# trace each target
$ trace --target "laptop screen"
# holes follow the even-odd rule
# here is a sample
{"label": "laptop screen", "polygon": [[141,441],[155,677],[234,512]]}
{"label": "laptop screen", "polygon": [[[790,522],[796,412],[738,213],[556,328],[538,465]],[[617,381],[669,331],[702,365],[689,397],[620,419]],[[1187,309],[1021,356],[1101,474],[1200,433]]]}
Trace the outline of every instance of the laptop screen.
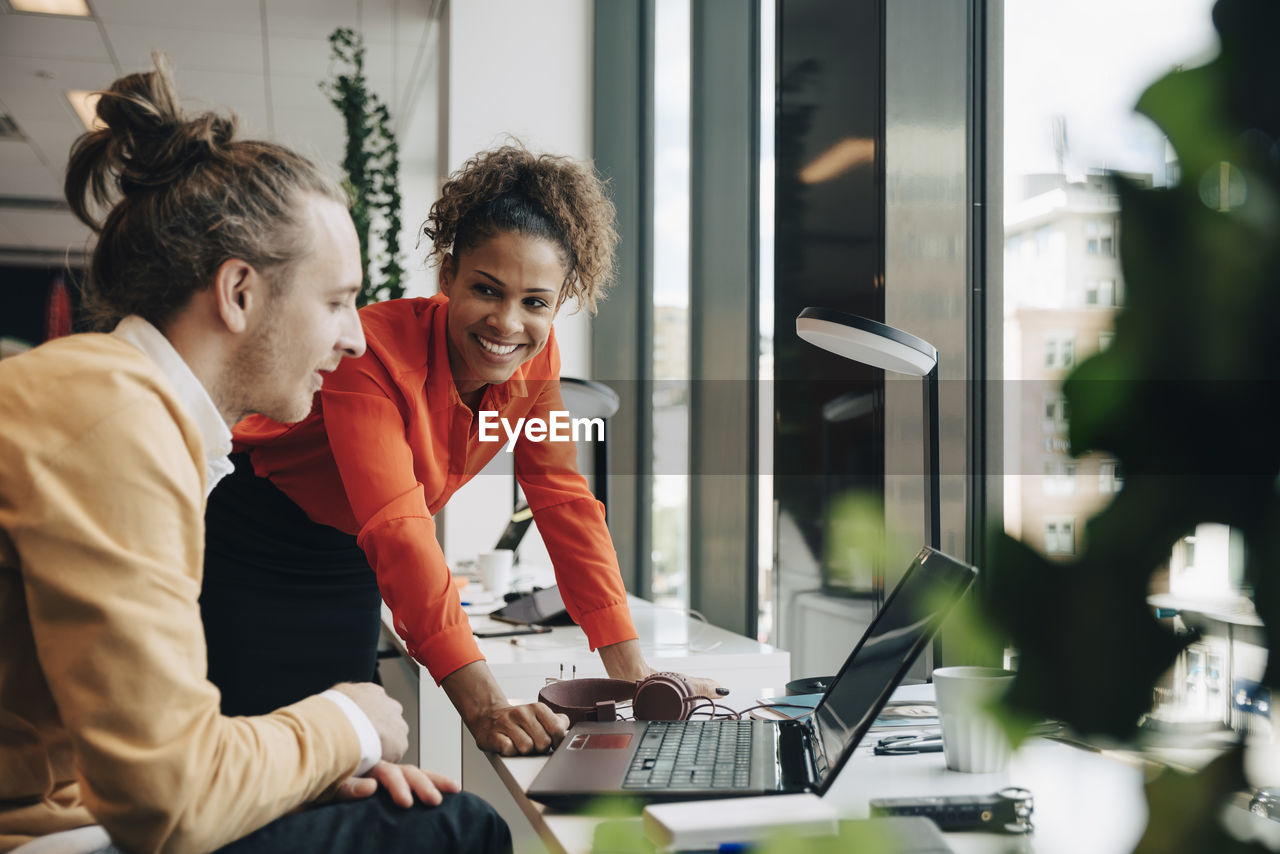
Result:
{"label": "laptop screen", "polygon": [[931,641],[939,626],[975,577],[977,570],[927,546],[921,550],[831,684],[812,716],[827,764],[819,769],[819,791],[824,790],[865,734],[922,649]]}

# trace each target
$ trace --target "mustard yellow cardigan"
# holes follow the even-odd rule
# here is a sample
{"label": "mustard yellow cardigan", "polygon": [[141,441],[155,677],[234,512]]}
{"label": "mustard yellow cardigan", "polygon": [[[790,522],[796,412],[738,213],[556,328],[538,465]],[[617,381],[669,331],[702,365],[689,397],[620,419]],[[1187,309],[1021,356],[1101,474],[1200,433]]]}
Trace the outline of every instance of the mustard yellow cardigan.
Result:
{"label": "mustard yellow cardigan", "polygon": [[201,587],[205,467],[201,436],[160,369],[134,346],[112,335],[72,335],[0,363],[0,852],[36,836],[93,823],[103,824],[118,846],[141,852],[204,852],[226,845],[302,804],[327,797],[360,761],[359,739],[341,709],[328,699],[315,696],[265,716],[233,719],[220,715],[218,690],[206,679],[206,652],[198,602]]}

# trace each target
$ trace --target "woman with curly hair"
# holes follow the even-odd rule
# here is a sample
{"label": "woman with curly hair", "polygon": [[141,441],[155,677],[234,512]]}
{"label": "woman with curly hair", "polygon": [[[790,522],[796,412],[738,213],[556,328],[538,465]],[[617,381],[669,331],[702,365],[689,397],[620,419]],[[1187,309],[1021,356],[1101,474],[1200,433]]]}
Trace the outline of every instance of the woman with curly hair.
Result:
{"label": "woman with curly hair", "polygon": [[[291,426],[254,416],[236,428],[236,472],[210,497],[203,606],[211,679],[222,689],[224,713],[245,714],[279,706],[340,680],[372,679],[383,599],[410,652],[440,682],[482,749],[509,754],[546,750],[561,738],[568,722],[542,704],[510,707],[478,650],[435,535],[433,515],[504,446],[480,437],[478,412],[493,413],[510,424],[564,410],[559,390],[560,361],[551,321],[568,298],[593,311],[613,275],[614,209],[593,171],[569,160],[506,146],[474,157],[446,183],[424,229],[440,267],[440,293],[431,298],[394,300],[367,306],[360,312],[368,351],[325,378],[310,418]],[[652,673],[640,651],[604,514],[577,469],[573,443],[520,440],[514,446],[515,470],[548,549],[566,606],[613,678],[639,679]],[[716,684],[699,680],[697,688],[714,691]]]}

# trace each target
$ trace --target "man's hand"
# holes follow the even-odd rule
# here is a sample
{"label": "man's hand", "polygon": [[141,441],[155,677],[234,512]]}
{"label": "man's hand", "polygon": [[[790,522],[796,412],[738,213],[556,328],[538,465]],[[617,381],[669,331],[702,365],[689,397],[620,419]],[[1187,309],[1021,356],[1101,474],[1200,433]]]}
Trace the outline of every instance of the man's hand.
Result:
{"label": "man's hand", "polygon": [[373,767],[366,776],[349,778],[339,786],[335,798],[339,801],[357,800],[373,795],[379,787],[385,788],[396,805],[406,808],[411,807],[416,799],[424,804],[435,806],[442,803],[442,793],[456,793],[460,791],[460,783],[441,774],[424,770],[412,765],[399,765],[383,761]]}
{"label": "man's hand", "polygon": [[372,723],[378,735],[382,749],[382,759],[389,763],[398,762],[408,749],[408,725],[404,719],[402,705],[387,695],[381,686],[371,683],[341,683],[334,686],[334,690],[341,692],[355,702]]}
{"label": "man's hand", "polygon": [[508,756],[548,751],[562,740],[568,727],[568,717],[553,712],[542,703],[512,706],[500,689],[486,663],[481,660],[463,666],[445,678],[441,684],[481,749]]}
{"label": "man's hand", "polygon": [[506,756],[548,752],[562,741],[569,725],[569,719],[564,715],[555,713],[542,702],[517,706],[503,705],[486,711],[466,722],[480,748]]}

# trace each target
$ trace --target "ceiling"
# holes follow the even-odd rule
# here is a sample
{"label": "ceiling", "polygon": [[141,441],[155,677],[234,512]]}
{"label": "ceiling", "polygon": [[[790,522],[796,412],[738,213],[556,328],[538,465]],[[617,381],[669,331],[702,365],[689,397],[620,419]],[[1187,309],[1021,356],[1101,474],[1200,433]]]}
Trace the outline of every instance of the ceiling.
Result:
{"label": "ceiling", "polygon": [[342,162],[344,136],[341,118],[317,85],[332,73],[328,35],[339,26],[361,30],[367,47],[365,69],[371,88],[384,98],[396,122],[404,170],[413,170],[415,152],[433,151],[436,137],[433,91],[439,0],[89,0],[90,18],[17,13],[0,0],[0,112],[16,123],[17,137],[0,138],[0,263],[57,263],[84,250],[91,233],[68,212],[61,190],[69,147],[84,128],[64,94],[69,90],[103,90],[118,76],[150,67],[153,49],[168,54],[184,104],[191,110],[222,109],[238,113],[242,135],[276,140],[333,165]]}

